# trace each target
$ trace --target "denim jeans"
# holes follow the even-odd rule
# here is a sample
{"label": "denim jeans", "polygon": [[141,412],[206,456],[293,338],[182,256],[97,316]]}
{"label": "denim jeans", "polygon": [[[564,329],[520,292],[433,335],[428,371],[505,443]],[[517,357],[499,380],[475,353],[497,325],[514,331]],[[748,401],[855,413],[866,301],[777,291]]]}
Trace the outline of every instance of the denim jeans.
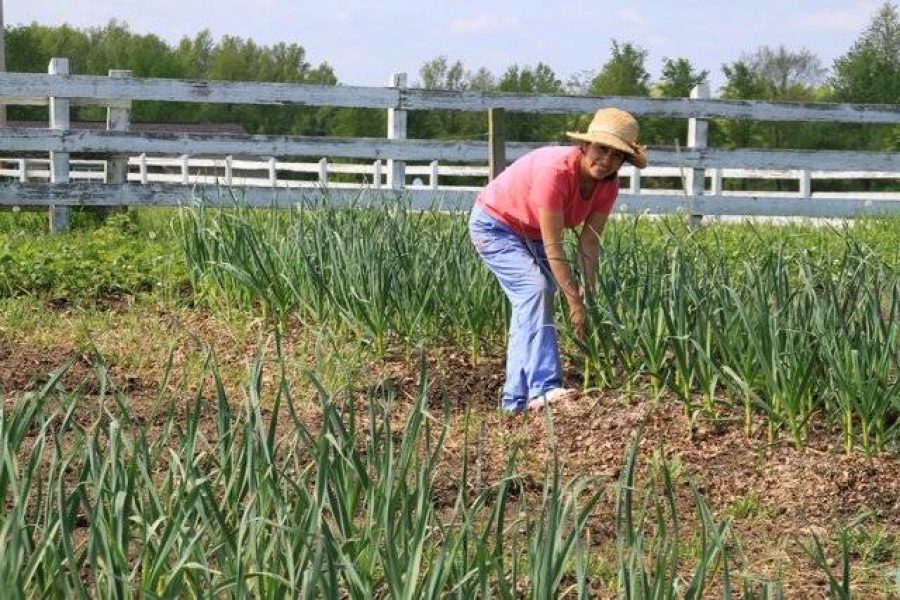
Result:
{"label": "denim jeans", "polygon": [[470,237],[478,253],[495,276],[511,304],[512,312],[507,349],[506,378],[502,396],[502,408],[511,411],[523,410],[528,399],[562,386],[562,371],[559,355],[557,333],[553,322],[555,283],[549,268],[543,242],[526,239],[486,212],[477,202],[469,218]]}

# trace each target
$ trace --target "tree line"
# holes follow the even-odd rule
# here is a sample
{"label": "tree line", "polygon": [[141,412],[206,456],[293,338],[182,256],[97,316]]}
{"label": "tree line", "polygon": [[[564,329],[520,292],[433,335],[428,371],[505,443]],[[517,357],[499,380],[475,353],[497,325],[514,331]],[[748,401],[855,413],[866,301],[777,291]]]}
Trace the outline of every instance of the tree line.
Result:
{"label": "tree line", "polygon": [[[215,41],[207,30],[172,45],[155,35],[133,33],[126,24],[113,21],[102,27],[79,29],[67,25],[50,27],[35,23],[6,29],[8,71],[44,72],[52,56],[68,57],[72,73],[106,75],[109,69],[130,69],[135,76],[206,80],[264,81],[341,85],[337,74],[327,62],[311,65],[302,46],[293,42],[266,46],[233,35]],[[763,46],[721,66],[726,81],[717,94],[724,99],[896,103],[900,95],[900,17],[896,3],[888,1],[879,7],[852,46],[827,69],[810,50]],[[648,50],[631,41],[611,40],[609,59],[596,70],[571,75],[564,81],[549,65],[511,65],[499,76],[482,67],[474,70],[443,55],[425,62],[411,86],[433,89],[614,96],[686,97],[696,84],[708,81],[708,71],[697,69],[688,58],[663,58],[660,79],[653,81],[646,67]],[[134,122],[181,123],[237,123],[249,133],[384,137],[387,119],[384,110],[140,102],[132,109]],[[716,119],[710,125],[710,145],[722,147],[817,148],[895,151],[900,147],[900,127],[817,123],[766,123]],[[452,111],[412,111],[409,116],[409,135],[414,138],[485,139],[487,130],[486,114]],[[563,131],[586,127],[589,116],[511,114],[507,118],[507,136],[516,141],[550,141],[563,139]],[[650,145],[671,146],[685,141],[687,124],[683,119],[643,118],[642,139]],[[9,119],[46,119],[46,109],[10,106]],[[103,120],[104,114],[100,107],[75,108],[75,120]]]}

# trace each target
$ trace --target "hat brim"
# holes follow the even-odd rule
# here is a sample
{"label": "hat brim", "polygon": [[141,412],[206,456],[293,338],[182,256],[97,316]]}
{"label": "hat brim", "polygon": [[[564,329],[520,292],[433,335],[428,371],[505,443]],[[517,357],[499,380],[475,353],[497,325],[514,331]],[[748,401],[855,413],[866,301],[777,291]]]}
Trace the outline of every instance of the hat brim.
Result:
{"label": "hat brim", "polygon": [[567,132],[566,135],[577,140],[592,143],[598,143],[622,151],[626,156],[626,160],[637,168],[643,168],[647,166],[647,159],[646,148],[637,144],[631,145],[616,136],[611,134],[598,132],[592,133]]}

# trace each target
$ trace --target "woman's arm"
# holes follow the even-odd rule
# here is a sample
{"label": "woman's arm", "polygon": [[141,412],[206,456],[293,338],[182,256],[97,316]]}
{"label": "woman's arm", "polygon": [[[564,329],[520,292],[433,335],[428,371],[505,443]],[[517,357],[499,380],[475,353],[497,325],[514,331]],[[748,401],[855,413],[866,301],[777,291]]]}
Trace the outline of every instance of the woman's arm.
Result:
{"label": "woman's arm", "polygon": [[578,255],[579,265],[584,278],[585,289],[589,293],[594,293],[596,286],[596,277],[599,260],[600,248],[600,237],[608,219],[608,213],[596,212],[591,214],[583,224],[579,238],[579,250]]}
{"label": "woman's arm", "polygon": [[583,299],[576,281],[573,276],[565,250],[563,240],[563,227],[564,221],[562,212],[538,208],[538,216],[541,233],[551,272],[558,286],[566,299],[569,308],[570,316],[576,335],[580,340],[583,336],[585,315]]}

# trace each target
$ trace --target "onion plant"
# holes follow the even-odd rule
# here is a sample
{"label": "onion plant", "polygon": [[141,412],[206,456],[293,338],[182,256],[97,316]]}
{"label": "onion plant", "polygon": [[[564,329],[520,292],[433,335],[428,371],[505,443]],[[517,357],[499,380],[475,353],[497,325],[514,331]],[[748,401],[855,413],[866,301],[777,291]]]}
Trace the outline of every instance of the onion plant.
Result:
{"label": "onion plant", "polygon": [[620,597],[630,599],[702,598],[711,577],[722,576],[724,597],[731,597],[731,583],[728,568],[728,542],[730,538],[730,525],[729,521],[716,522],[707,504],[693,484],[691,488],[700,523],[700,542],[692,573],[683,574],[682,533],[676,499],[676,489],[671,468],[663,459],[646,493],[642,495],[637,493],[637,456],[641,433],[639,429],[629,448],[617,487],[616,506],[617,548]]}
{"label": "onion plant", "polygon": [[[738,405],[748,435],[758,415],[766,419],[770,440],[783,431],[798,445],[804,444],[813,417],[840,425],[848,449],[857,441],[867,451],[879,451],[897,437],[900,345],[897,322],[900,255],[890,249],[893,229],[868,222],[846,230],[713,224],[694,231],[675,218],[650,221],[637,217],[611,220],[604,235],[597,290],[586,302],[589,324],[584,340],[571,338],[562,306],[560,316],[565,350],[573,356],[585,387],[624,388],[627,393],[635,382],[648,381],[655,396],[668,389],[683,402],[688,419],[723,418],[722,411]],[[469,243],[465,215],[413,210],[404,199],[361,196],[351,207],[335,207],[324,193],[321,199],[292,210],[194,207],[183,211],[177,227],[195,288],[204,301],[248,310],[258,306],[278,318],[294,317],[367,342],[380,354],[393,345],[432,342],[467,347],[474,360],[484,350],[503,344],[509,309],[498,286]]]}

